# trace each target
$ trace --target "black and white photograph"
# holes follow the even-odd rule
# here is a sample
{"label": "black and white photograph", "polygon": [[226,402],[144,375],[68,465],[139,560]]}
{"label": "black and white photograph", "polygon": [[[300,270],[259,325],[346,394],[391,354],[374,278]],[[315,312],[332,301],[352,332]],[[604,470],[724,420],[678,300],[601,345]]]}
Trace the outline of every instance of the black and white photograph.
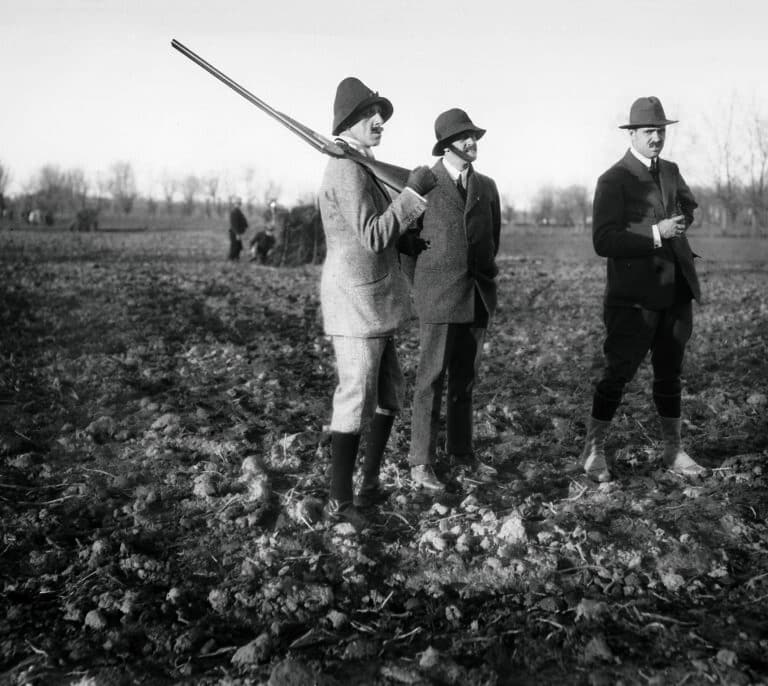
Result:
{"label": "black and white photograph", "polygon": [[768,6],[760,0],[545,0],[535,3],[477,1],[237,0],[2,0],[0,139],[0,685],[17,686],[768,686]]}

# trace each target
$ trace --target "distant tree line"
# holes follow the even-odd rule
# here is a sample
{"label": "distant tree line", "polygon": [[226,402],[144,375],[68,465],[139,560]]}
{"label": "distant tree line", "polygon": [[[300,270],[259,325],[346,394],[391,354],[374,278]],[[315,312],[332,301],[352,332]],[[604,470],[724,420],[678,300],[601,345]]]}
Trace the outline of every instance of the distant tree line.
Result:
{"label": "distant tree line", "polygon": [[[0,208],[5,216],[16,211],[21,218],[36,210],[46,217],[73,216],[86,209],[131,215],[138,206],[144,216],[170,215],[226,219],[235,198],[240,199],[247,215],[262,215],[270,203],[279,199],[281,187],[273,181],[260,182],[253,168],[244,169],[236,183],[227,175],[217,173],[176,175],[163,173],[154,193],[139,197],[133,165],[119,160],[90,180],[80,168],[62,169],[54,165],[45,165],[25,183],[23,192],[10,199],[5,194],[11,179],[10,169],[0,161]],[[693,188],[699,204],[698,221],[710,234],[741,234],[768,237],[768,116],[755,104],[745,108],[734,96],[715,117],[707,136],[693,140],[690,150],[680,152],[681,161],[704,154],[711,178],[707,183]],[[562,187],[546,186],[538,191],[527,209],[516,208],[507,196],[502,209],[505,224],[522,227],[559,227],[575,230],[586,230],[591,226],[592,190],[581,184]],[[298,208],[316,207],[315,197],[309,196],[297,203]]]}

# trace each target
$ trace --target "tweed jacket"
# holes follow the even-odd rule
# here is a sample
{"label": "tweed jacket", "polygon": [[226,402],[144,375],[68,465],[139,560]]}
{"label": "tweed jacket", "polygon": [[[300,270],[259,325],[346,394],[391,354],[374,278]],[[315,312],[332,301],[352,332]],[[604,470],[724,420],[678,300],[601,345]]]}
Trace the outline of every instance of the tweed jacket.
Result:
{"label": "tweed jacket", "polygon": [[366,338],[391,335],[409,316],[409,300],[408,283],[401,269],[396,242],[400,233],[417,220],[426,206],[426,200],[407,189],[393,199],[367,168],[349,159],[331,158],[326,168],[320,189],[319,202],[326,243],[326,256],[322,271],[320,290],[321,307],[325,334]]}
{"label": "tweed jacket", "polygon": [[467,197],[466,204],[441,159],[431,168],[438,179],[438,185],[429,193],[429,204],[423,216],[421,237],[430,242],[430,247],[421,253],[416,260],[413,276],[413,302],[421,323],[465,323],[475,321],[475,292],[479,292],[490,316],[494,313],[497,303],[497,292],[495,280],[498,270],[495,260],[500,241],[500,199],[494,180],[471,169],[467,179]]}
{"label": "tweed jacket", "polygon": [[608,305],[640,306],[650,309],[664,309],[674,302],[676,292],[675,281],[676,262],[695,299],[700,301],[701,295],[692,252],[686,235],[671,239],[663,239],[661,247],[654,248],[652,226],[667,217],[682,213],[686,219],[686,226],[690,228],[697,203],[674,162],[659,159],[660,191],[648,170],[628,149],[623,158],[598,178],[593,205],[593,246],[598,255],[607,258],[607,284],[604,301]]}

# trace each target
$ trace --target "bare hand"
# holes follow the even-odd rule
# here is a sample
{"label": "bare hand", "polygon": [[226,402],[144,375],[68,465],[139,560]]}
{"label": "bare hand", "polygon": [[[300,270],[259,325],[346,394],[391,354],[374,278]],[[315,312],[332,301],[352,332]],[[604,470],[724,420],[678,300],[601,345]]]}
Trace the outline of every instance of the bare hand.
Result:
{"label": "bare hand", "polygon": [[666,239],[676,238],[684,234],[686,227],[684,215],[677,215],[670,218],[663,219],[657,224],[661,238]]}

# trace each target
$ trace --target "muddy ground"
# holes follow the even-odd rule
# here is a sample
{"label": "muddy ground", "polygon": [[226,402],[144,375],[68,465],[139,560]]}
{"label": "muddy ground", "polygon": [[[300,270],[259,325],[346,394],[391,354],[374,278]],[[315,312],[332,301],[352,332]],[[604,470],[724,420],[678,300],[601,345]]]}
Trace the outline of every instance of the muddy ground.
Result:
{"label": "muddy ground", "polygon": [[[662,469],[647,365],[629,389],[608,442],[618,461],[616,482],[598,487],[581,477],[577,461],[600,359],[602,263],[540,254],[509,255],[500,262],[501,309],[487,340],[475,412],[477,454],[499,472],[493,481],[441,457],[437,469],[450,485],[437,499],[410,489],[407,464],[410,401],[396,425],[382,477],[391,495],[376,516],[376,531],[360,539],[319,520],[329,462],[327,426],[334,375],[332,351],[321,333],[317,297],[318,267],[283,269],[225,262],[223,237],[201,232],[75,235],[29,231],[0,234],[0,506],[2,513],[0,628],[0,682],[10,684],[453,684],[768,684],[768,300],[768,259],[720,263],[716,256],[699,265],[707,301],[698,308],[685,371],[684,439],[690,452],[713,470],[706,479],[688,482]],[[417,349],[414,324],[400,337],[399,352],[410,392]]]}

